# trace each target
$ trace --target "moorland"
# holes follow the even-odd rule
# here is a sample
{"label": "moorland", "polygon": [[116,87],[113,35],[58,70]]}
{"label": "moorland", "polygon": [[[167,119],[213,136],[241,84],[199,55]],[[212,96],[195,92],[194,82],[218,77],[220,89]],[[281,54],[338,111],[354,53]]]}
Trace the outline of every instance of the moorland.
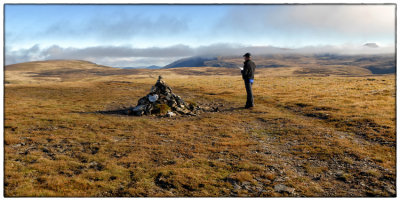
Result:
{"label": "moorland", "polygon": [[[396,105],[395,74],[366,68],[373,66],[380,70],[388,61],[367,56],[346,61],[319,60],[303,57],[295,59],[269,58],[254,58],[255,62],[265,68],[257,68],[253,89],[255,96],[255,107],[249,110],[243,108],[246,96],[239,69],[220,67],[188,67],[157,69],[117,69],[84,61],[68,60],[38,61],[5,66],[4,101],[4,196],[9,197],[44,196],[93,197],[181,197],[186,196],[216,197],[246,196],[257,197],[302,196],[313,197],[337,197],[396,196]],[[176,95],[199,106],[218,105],[219,111],[202,113],[196,116],[161,117],[157,116],[134,116],[100,113],[135,106],[139,98],[147,94],[160,74]]]}

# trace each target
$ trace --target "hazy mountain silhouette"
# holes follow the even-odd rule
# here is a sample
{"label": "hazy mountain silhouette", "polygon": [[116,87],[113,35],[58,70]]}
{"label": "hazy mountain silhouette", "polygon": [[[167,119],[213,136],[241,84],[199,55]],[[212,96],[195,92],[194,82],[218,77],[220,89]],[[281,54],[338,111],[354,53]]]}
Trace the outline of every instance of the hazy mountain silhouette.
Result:
{"label": "hazy mountain silhouette", "polygon": [[205,62],[207,61],[216,60],[217,58],[218,57],[206,56],[197,56],[193,57],[190,57],[182,59],[180,59],[165,66],[164,68],[169,68],[186,67],[201,67],[206,66]]}

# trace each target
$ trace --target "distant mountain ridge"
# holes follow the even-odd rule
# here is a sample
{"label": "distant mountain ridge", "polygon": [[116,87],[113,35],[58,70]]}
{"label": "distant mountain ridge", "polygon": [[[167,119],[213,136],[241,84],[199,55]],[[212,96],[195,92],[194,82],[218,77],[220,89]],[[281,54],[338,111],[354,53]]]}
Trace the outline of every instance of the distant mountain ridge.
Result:
{"label": "distant mountain ridge", "polygon": [[[122,75],[135,73],[143,70],[158,69],[168,69],[189,67],[199,67],[234,68],[243,66],[243,58],[240,56],[197,56],[180,59],[164,67],[156,66],[149,66],[138,69],[137,67],[117,68],[100,65],[91,62],[79,60],[54,60],[29,62],[7,65],[4,68],[5,72],[9,73],[16,72],[14,73],[23,72],[38,77],[62,77],[66,79],[71,79],[78,74],[92,76]],[[302,74],[308,74],[314,72],[320,72],[320,74],[328,74],[332,71],[340,72],[340,75],[349,75],[349,71],[351,75],[358,75],[358,72],[369,72],[373,74],[391,74],[396,73],[396,62],[394,54],[376,55],[349,55],[327,54],[302,55],[298,54],[276,54],[272,55],[254,55],[253,58],[256,64],[257,68],[291,68],[295,67],[301,69],[299,72]]]}
{"label": "distant mountain ridge", "polygon": [[[350,55],[328,54],[312,54],[308,55],[294,54],[272,54],[270,55],[256,55],[252,57],[258,68],[270,68],[293,67],[301,67],[308,68],[317,66],[322,68],[331,66],[352,67],[360,67],[369,70],[374,74],[381,74],[396,73],[396,64],[394,55],[389,54],[381,55]],[[219,67],[234,68],[243,66],[243,58],[239,56],[196,56],[177,60],[163,67],[164,68],[198,67]]]}
{"label": "distant mountain ridge", "polygon": [[375,48],[379,48],[379,45],[376,43],[367,43],[363,45],[366,47]]}
{"label": "distant mountain ridge", "polygon": [[153,65],[149,66],[143,66],[129,67],[120,67],[118,68],[125,69],[159,69],[164,67]]}
{"label": "distant mountain ridge", "polygon": [[209,61],[216,60],[217,58],[218,57],[213,57],[197,56],[193,56],[195,57],[191,57],[180,59],[169,64],[163,67],[164,68],[170,68],[189,67],[201,67],[206,66],[206,62]]}
{"label": "distant mountain ridge", "polygon": [[160,69],[164,67],[153,65],[146,67],[146,69]]}

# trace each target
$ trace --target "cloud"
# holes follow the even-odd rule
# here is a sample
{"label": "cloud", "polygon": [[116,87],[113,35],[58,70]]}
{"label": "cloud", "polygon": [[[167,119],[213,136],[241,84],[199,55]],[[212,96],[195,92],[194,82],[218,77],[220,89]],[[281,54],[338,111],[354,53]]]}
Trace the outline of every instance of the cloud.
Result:
{"label": "cloud", "polygon": [[284,48],[272,46],[250,46],[238,44],[220,43],[216,44],[212,44],[207,46],[200,46],[194,49],[195,55],[228,56],[234,55],[241,56],[246,52],[250,52],[255,55],[276,54],[322,54],[326,53],[337,54],[346,54],[350,55],[361,54],[390,54],[395,52],[394,45],[386,46],[380,46],[377,48],[372,48],[359,44],[328,45],[308,46],[297,48]]}
{"label": "cloud", "polygon": [[371,54],[394,54],[395,52],[395,47],[394,45],[386,46],[381,46],[376,48],[372,48],[364,45],[344,44],[345,45],[340,45],[336,46],[332,45],[314,46],[307,46],[299,48],[293,50],[294,53],[305,54],[326,54],[324,53],[333,54],[350,55]]}
{"label": "cloud", "polygon": [[60,36],[69,37],[73,39],[77,37],[92,38],[99,40],[115,41],[128,40],[140,36],[145,36],[150,37],[159,35],[178,34],[188,30],[188,20],[176,16],[164,15],[149,17],[140,14],[128,15],[123,11],[112,16],[112,19],[108,16],[97,15],[92,17],[82,19],[80,22],[73,22],[66,20],[61,20],[48,26],[45,30],[37,33],[38,36],[43,37],[45,36],[55,38],[59,38]]}
{"label": "cloud", "polygon": [[122,58],[124,57],[112,58],[108,58],[110,57],[106,58],[98,58],[95,60],[95,64],[96,63],[107,66],[118,67],[147,67],[153,65],[160,66],[164,66],[177,60],[183,58],[181,57],[166,57],[168,58],[160,57],[161,58],[155,57],[151,58],[145,57],[128,57]]}
{"label": "cloud", "polygon": [[158,47],[142,48],[134,48],[127,46],[98,46],[83,48],[63,48],[55,45],[43,50],[43,54],[49,59],[56,59],[61,57],[71,59],[81,59],[93,57],[95,58],[106,57],[112,58],[121,57],[167,57],[186,56],[190,56],[194,54],[193,49],[188,46],[182,45],[178,45],[167,47],[162,48]]}
{"label": "cloud", "polygon": [[319,29],[340,32],[338,33],[359,34],[365,33],[368,34],[393,34],[395,25],[395,5],[344,5],[326,6],[318,5],[316,6],[310,6],[300,9],[299,6],[289,10],[289,17],[292,21],[292,24],[296,24],[298,26],[305,26],[314,29]]}
{"label": "cloud", "polygon": [[6,65],[11,64],[29,61],[41,60],[45,59],[42,55],[39,45],[35,45],[30,48],[24,49],[20,49],[16,51],[7,51],[8,49],[8,47],[6,47],[5,62]]}
{"label": "cloud", "polygon": [[154,65],[165,65],[181,58],[193,56],[229,56],[233,55],[240,56],[246,52],[250,52],[255,55],[270,54],[319,54],[323,53],[344,54],[375,54],[394,53],[394,46],[383,46],[376,48],[372,48],[361,45],[353,45],[349,44],[340,46],[308,46],[295,49],[291,49],[268,46],[249,46],[237,44],[223,43],[218,43],[205,46],[191,47],[184,45],[177,45],[166,47],[134,48],[127,46],[98,46],[83,48],[65,48],[55,45],[45,48],[40,48],[39,45],[35,45],[30,48],[25,49],[13,50],[6,49],[6,65],[24,62],[42,60],[66,59],[85,60],[108,66],[119,67],[129,67]]}
{"label": "cloud", "polygon": [[[290,47],[299,47],[305,45],[330,44],[339,44],[349,42],[365,43],[370,42],[395,43],[395,5],[239,5],[169,6],[159,7],[155,5],[147,6],[136,5],[131,7],[127,6],[109,6],[95,6],[91,7],[69,6],[54,8],[45,6],[48,10],[38,7],[31,8],[32,12],[48,11],[52,14],[59,11],[59,15],[41,14],[32,15],[31,19],[25,15],[21,15],[23,10],[11,7],[6,12],[5,25],[5,41],[7,46],[22,47],[26,48],[37,43],[43,45],[57,44],[63,46],[77,46],[81,47],[97,45],[99,46],[129,44],[139,47],[160,46],[166,46],[176,44],[186,44],[194,46],[207,45],[218,43],[233,43],[240,42],[246,44],[272,45]],[[20,15],[11,15],[12,8]]]}
{"label": "cloud", "polygon": [[255,35],[274,38],[280,35],[293,37],[299,40],[303,37],[338,38],[348,37],[353,38],[362,38],[369,39],[383,37],[391,38],[394,43],[395,29],[395,5],[276,5],[262,6],[258,5],[256,6],[234,7],[216,24],[215,30],[225,33],[228,31],[236,33],[238,35],[244,34],[250,37]]}
{"label": "cloud", "polygon": [[40,49],[38,44],[31,47],[31,48],[15,50],[6,49],[6,65],[30,61],[43,60],[68,59],[86,60],[101,64],[113,66],[140,66],[150,64],[165,65],[165,63],[171,62],[175,59],[179,58],[192,56],[196,54],[195,49],[184,45],[176,45],[162,48],[158,47],[142,48],[134,48],[127,46],[98,46],[83,48],[65,48],[55,45],[46,48]]}

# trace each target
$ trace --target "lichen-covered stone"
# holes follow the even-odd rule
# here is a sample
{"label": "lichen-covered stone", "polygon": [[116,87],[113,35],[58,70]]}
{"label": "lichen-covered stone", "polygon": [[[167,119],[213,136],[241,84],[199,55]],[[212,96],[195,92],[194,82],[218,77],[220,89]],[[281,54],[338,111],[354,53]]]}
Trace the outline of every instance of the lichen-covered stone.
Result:
{"label": "lichen-covered stone", "polygon": [[195,115],[202,108],[198,107],[193,107],[192,105],[188,104],[179,96],[174,94],[169,86],[163,81],[160,75],[155,85],[151,87],[150,93],[143,97],[138,100],[137,106],[132,109],[128,112],[125,113],[136,116],[147,115],[151,115],[151,114],[167,116],[169,117],[174,116],[177,114],[184,115]]}

